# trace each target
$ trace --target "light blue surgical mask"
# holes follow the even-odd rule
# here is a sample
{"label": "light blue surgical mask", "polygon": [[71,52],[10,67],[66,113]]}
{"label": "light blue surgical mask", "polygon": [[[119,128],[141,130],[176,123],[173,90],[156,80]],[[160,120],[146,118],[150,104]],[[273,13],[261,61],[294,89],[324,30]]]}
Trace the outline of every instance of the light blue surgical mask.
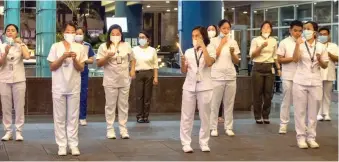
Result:
{"label": "light blue surgical mask", "polygon": [[303,37],[307,40],[309,40],[313,38],[313,35],[314,31],[310,30],[304,30],[303,33]]}
{"label": "light blue surgical mask", "polygon": [[147,44],[147,40],[145,39],[139,39],[139,45],[144,46]]}
{"label": "light blue surgical mask", "polygon": [[325,43],[328,41],[328,36],[319,36],[318,39],[318,41],[324,44]]}
{"label": "light blue surgical mask", "polygon": [[10,37],[7,37],[6,35],[5,39],[5,43],[9,44],[7,45],[13,46],[14,44],[14,39]]}
{"label": "light blue surgical mask", "polygon": [[221,39],[225,37],[225,36],[221,31],[219,35],[219,36]]}

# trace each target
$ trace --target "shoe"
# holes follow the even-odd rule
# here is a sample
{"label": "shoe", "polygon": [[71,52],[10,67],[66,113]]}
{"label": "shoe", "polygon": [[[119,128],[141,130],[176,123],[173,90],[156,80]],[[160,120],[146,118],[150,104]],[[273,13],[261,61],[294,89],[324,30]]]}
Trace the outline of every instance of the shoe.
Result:
{"label": "shoe", "polygon": [[122,132],[121,134],[121,138],[124,139],[129,139],[130,138],[128,132],[126,131],[127,132]]}
{"label": "shoe", "polygon": [[190,145],[184,145],[182,149],[185,153],[193,153],[193,150]]}
{"label": "shoe", "polygon": [[224,121],[225,120],[221,117],[218,117],[218,121],[219,123],[223,123]]}
{"label": "shoe", "polygon": [[270,120],[269,119],[265,119],[263,120],[264,124],[270,124]]}
{"label": "shoe", "polygon": [[87,123],[86,119],[81,119],[80,122],[81,127],[82,126],[86,126],[87,124]]}
{"label": "shoe", "polygon": [[2,141],[8,141],[13,139],[12,134],[13,133],[9,131],[7,132],[6,133],[2,138]]}
{"label": "shoe", "polygon": [[225,131],[226,135],[231,136],[229,137],[235,136],[234,132],[230,129],[228,129]]}
{"label": "shoe", "polygon": [[317,115],[317,120],[319,121],[323,121],[323,116],[321,115]]}
{"label": "shoe", "polygon": [[79,156],[80,155],[80,151],[79,151],[78,147],[72,147],[71,149],[70,147],[71,153],[73,156]]}
{"label": "shoe", "polygon": [[213,137],[217,137],[218,136],[218,132],[217,129],[213,129],[211,132],[211,136]]}
{"label": "shoe", "polygon": [[140,123],[144,123],[145,122],[144,119],[140,118],[137,118],[137,122]]}
{"label": "shoe", "polygon": [[287,125],[281,125],[279,129],[279,134],[286,134],[287,132]]}
{"label": "shoe", "polygon": [[22,135],[22,132],[17,131],[16,134],[16,141],[23,141],[24,139]]}
{"label": "shoe", "polygon": [[331,121],[331,119],[329,115],[325,115],[324,120],[327,121]]}
{"label": "shoe", "polygon": [[319,148],[319,144],[314,140],[308,140],[307,142],[310,148]]}
{"label": "shoe", "polygon": [[210,152],[210,148],[206,145],[201,145],[200,147],[202,152]]}
{"label": "shoe", "polygon": [[305,140],[299,140],[298,139],[297,144],[300,149],[307,149],[308,147],[308,146]]}
{"label": "shoe", "polygon": [[116,139],[115,131],[112,129],[108,130],[107,131],[107,135],[106,135],[108,139]]}
{"label": "shoe", "polygon": [[60,156],[66,156],[67,155],[67,151],[66,147],[59,147],[58,154]]}
{"label": "shoe", "polygon": [[149,119],[148,118],[144,118],[144,123],[150,123]]}
{"label": "shoe", "polygon": [[263,124],[263,122],[260,118],[259,120],[256,120],[256,124]]}

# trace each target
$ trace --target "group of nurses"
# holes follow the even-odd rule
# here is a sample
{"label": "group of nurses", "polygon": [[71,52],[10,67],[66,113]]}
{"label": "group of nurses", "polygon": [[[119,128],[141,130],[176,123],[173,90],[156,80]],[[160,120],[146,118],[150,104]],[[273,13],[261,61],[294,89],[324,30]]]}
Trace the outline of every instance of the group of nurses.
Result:
{"label": "group of nurses", "polygon": [[12,128],[12,108],[14,104],[15,116],[15,124],[16,140],[21,141],[24,139],[22,133],[25,118],[24,115],[25,95],[26,91],[26,81],[25,70],[24,66],[23,59],[30,59],[30,55],[27,47],[21,40],[19,36],[19,31],[17,26],[13,24],[8,24],[5,29],[5,41],[0,46],[0,91],[2,107],[2,112],[3,122],[5,134],[2,138],[2,141],[7,141],[13,139]]}

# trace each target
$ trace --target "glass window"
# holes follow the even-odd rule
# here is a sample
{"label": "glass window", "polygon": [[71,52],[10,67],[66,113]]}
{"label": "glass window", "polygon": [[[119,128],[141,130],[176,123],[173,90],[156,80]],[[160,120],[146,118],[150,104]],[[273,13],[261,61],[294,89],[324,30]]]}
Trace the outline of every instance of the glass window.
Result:
{"label": "glass window", "polygon": [[224,19],[225,19],[229,20],[233,25],[234,23],[234,8],[225,8],[224,15]]}
{"label": "glass window", "polygon": [[338,25],[334,25],[331,32],[332,32],[332,42],[338,44],[339,43],[338,38]]}
{"label": "glass window", "polygon": [[312,19],[312,4],[304,4],[302,5],[296,5],[297,9],[297,19],[304,22],[309,21],[313,20]]}
{"label": "glass window", "polygon": [[261,26],[261,24],[264,20],[264,10],[256,10],[258,11],[253,11],[253,21],[252,19],[253,23],[253,28],[260,28]]}
{"label": "glass window", "polygon": [[273,26],[277,27],[278,25],[278,8],[275,8],[271,9],[267,9],[265,10],[266,20],[267,20],[271,21]]}
{"label": "glass window", "polygon": [[290,25],[290,21],[291,23],[294,19],[294,6],[289,6],[287,7],[282,7],[280,10],[281,22],[280,26],[288,26]]}
{"label": "glass window", "polygon": [[330,11],[331,5],[331,1],[326,1],[328,2],[322,2],[314,3],[314,15],[313,19],[314,21],[320,23],[318,24],[325,23],[331,23],[331,9]]}
{"label": "glass window", "polygon": [[283,28],[279,31],[281,31],[281,34],[282,38],[281,36],[280,41],[286,38],[290,35],[289,30],[289,28]]}
{"label": "glass window", "polygon": [[243,6],[235,8],[236,19],[235,24],[240,25],[246,25],[250,26],[250,5],[246,6]]}
{"label": "glass window", "polygon": [[333,11],[334,9],[333,16],[333,22],[338,22],[338,15],[339,17],[338,12],[338,5],[339,5],[338,1],[334,2],[333,3]]}

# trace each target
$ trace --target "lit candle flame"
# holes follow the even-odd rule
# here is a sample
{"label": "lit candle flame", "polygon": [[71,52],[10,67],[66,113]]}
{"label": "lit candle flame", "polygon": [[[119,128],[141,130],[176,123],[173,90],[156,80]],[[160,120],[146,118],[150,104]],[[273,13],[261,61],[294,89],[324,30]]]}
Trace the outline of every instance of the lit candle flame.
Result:
{"label": "lit candle flame", "polygon": [[181,47],[179,43],[177,43],[177,45],[179,49],[180,54],[183,56],[184,55],[182,51]]}

